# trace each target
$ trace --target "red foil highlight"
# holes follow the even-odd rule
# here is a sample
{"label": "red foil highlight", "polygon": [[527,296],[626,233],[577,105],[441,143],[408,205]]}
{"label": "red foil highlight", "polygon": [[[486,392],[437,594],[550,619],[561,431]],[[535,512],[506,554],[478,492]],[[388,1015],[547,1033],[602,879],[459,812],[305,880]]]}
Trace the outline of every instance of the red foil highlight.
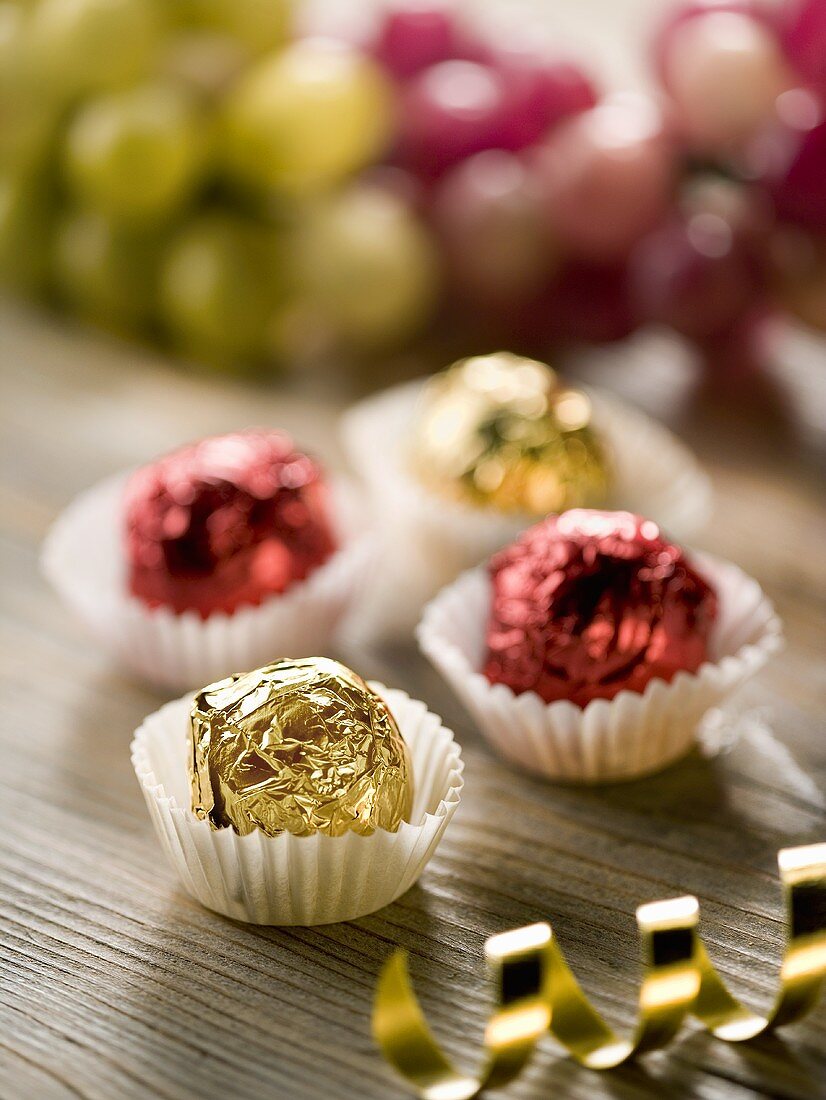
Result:
{"label": "red foil highlight", "polygon": [[717,594],[689,564],[680,548],[664,539],[655,523],[630,513],[576,509],[547,519],[523,533],[517,541],[494,556],[489,566],[493,589],[484,672],[490,682],[507,684],[516,693],[534,690],[546,703],[566,699],[583,707],[594,698],[611,699],[622,690],[642,691],[654,677],[670,682],[678,670],[693,672],[707,659],[709,634],[717,612]]}
{"label": "red foil highlight", "polygon": [[151,607],[166,606],[178,613],[193,609],[204,619],[217,612],[231,613],[243,605],[254,605],[302,580],[327,559],[337,546],[331,523],[327,486],[315,461],[295,449],[292,440],[281,431],[259,429],[208,438],[185,447],[133,473],[126,488],[124,533],[130,593]]}

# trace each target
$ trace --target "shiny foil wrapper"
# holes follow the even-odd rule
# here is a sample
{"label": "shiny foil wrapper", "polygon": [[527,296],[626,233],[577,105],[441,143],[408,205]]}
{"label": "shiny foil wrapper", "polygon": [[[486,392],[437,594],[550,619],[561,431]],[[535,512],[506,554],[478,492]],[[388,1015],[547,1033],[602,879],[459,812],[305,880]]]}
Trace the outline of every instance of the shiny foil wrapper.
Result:
{"label": "shiny foil wrapper", "polygon": [[473,505],[492,507],[507,513],[525,513],[538,516],[576,506],[596,506],[605,502],[610,480],[609,461],[605,446],[591,424],[591,403],[585,394],[561,385],[555,371],[544,363],[502,352],[463,360],[427,382],[412,441],[412,463],[419,479],[439,493]]}
{"label": "shiny foil wrapper", "polygon": [[650,680],[659,677],[669,683],[678,670],[695,671],[707,659],[709,635],[717,612],[717,596],[707,582],[688,564],[681,549],[664,539],[655,523],[629,513],[574,510],[536,525],[490,561],[493,592],[484,672],[490,682],[507,684],[517,693],[533,690],[547,702],[566,699],[582,707],[595,698],[612,699],[620,690],[642,691]]}
{"label": "shiny foil wrapper", "polygon": [[257,605],[266,597],[283,592],[323,563],[335,549],[327,488],[317,463],[295,449],[290,438],[282,432],[262,429],[209,438],[187,446],[133,473],[126,490],[125,544],[130,592],[151,607],[166,606],[178,613],[194,609],[203,619],[216,612],[231,613],[241,605]]}
{"label": "shiny foil wrapper", "polygon": [[249,673],[233,676],[205,688],[195,698],[191,714],[190,767],[193,812],[216,828],[232,827],[242,836],[258,828],[271,837],[284,831],[303,836],[319,832],[335,837],[350,831],[366,835],[379,828],[394,832],[411,811],[413,791],[412,770],[405,742],[387,705],[358,675],[337,662],[323,657],[297,660],[283,659]]}

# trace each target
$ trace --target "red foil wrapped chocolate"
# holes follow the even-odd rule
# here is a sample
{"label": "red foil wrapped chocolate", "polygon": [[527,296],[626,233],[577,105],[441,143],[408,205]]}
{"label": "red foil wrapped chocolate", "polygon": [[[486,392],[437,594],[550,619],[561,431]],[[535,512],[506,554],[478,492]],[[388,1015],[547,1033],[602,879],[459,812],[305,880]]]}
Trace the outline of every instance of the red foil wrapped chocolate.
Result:
{"label": "red foil wrapped chocolate", "polygon": [[695,671],[707,657],[709,636],[717,611],[717,596],[707,582],[689,565],[681,549],[663,538],[656,523],[628,513],[578,509],[551,517],[526,531],[514,544],[498,553],[489,564],[493,590],[484,672],[490,682],[507,684],[515,692],[535,691],[546,703],[566,699],[582,707],[595,698],[610,699],[622,690],[642,691],[654,677],[669,682],[678,670]]}
{"label": "red foil wrapped chocolate", "polygon": [[315,461],[295,449],[292,440],[280,431],[259,429],[208,438],[183,448],[135,472],[127,485],[124,534],[128,568],[128,585],[132,594],[151,607],[166,606],[178,613],[194,609],[203,619],[217,612],[231,613],[243,605],[254,605],[302,580],[329,557],[336,545],[330,515],[327,486]]}

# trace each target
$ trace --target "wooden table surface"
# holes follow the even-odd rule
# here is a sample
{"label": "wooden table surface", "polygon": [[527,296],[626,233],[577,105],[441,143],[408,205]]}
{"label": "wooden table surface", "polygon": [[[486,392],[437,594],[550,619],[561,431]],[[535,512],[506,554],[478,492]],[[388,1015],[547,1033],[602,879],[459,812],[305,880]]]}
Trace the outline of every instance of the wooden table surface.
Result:
{"label": "wooden table surface", "polygon": [[[49,591],[38,573],[38,549],[50,522],[74,494],[101,477],[201,434],[264,422],[286,426],[307,446],[336,461],[333,424],[342,399],[267,391],[186,375],[151,356],[6,306],[0,314],[2,465],[0,496],[2,603],[2,724],[0,728],[0,1092],[3,1100],[63,1098],[383,1098],[406,1094],[370,1041],[369,1012],[378,967],[396,944],[410,949],[413,975],[432,1024],[451,1052],[472,1064],[487,1014],[481,947],[491,933],[548,917],[585,988],[616,1025],[631,1024],[639,976],[633,909],[643,901],[690,892],[700,897],[705,939],[722,973],[758,1005],[770,1003],[785,931],[774,861],[779,847],[826,839],[826,751],[823,660],[826,583],[822,486],[764,424],[757,430],[731,418],[686,420],[685,432],[715,477],[715,517],[699,545],[737,560],[762,581],[786,622],[789,646],[742,695],[722,726],[723,752],[693,756],[655,778],[597,790],[554,787],[516,774],[494,758],[448,691],[411,648],[342,655],[363,670],[424,698],[454,729],[464,749],[467,782],[462,806],[419,885],[386,910],[353,923],[316,929],[266,929],[235,924],[206,911],[182,892],[162,859],[131,768],[128,747],[134,726],[161,701],[116,671]],[[670,1049],[603,1076],[575,1066],[548,1038],[528,1072],[505,1093],[515,1098],[582,1097],[826,1097],[825,1005],[806,1021],[753,1045],[725,1046],[690,1024]],[[642,374],[642,392],[663,399],[663,380]]]}

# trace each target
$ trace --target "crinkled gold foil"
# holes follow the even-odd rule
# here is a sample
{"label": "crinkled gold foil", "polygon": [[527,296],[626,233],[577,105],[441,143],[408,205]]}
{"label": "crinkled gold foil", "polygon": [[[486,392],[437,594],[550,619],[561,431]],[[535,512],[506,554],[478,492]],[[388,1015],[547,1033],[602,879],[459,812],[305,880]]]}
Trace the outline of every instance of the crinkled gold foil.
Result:
{"label": "crinkled gold foil", "polygon": [[462,360],[429,381],[424,393],[412,443],[412,460],[419,479],[444,495],[476,505],[491,506],[505,512],[521,512],[539,516],[576,507],[597,507],[605,502],[610,481],[610,465],[606,447],[592,425],[591,402],[584,393],[560,385],[556,372],[546,364],[504,352]]}
{"label": "crinkled gold foil", "polygon": [[300,836],[320,832],[336,837],[350,830],[366,835],[378,828],[393,831],[409,816],[412,804],[412,770],[404,740],[386,704],[356,673],[328,657],[294,660],[282,659],[250,673],[233,676],[204,688],[196,697],[191,713],[190,772],[193,812],[216,828],[231,827],[243,836],[257,827],[270,836],[286,831]]}

